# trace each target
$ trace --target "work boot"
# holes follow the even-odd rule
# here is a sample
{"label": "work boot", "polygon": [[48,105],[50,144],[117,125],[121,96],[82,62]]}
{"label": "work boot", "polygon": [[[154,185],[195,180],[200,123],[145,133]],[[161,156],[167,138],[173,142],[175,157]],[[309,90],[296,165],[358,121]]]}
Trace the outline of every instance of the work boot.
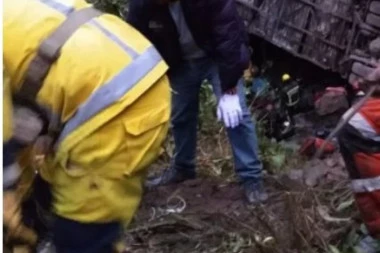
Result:
{"label": "work boot", "polygon": [[145,185],[146,185],[147,188],[151,188],[159,186],[172,184],[179,183],[184,182],[182,181],[188,180],[195,179],[196,176],[195,173],[183,173],[173,168],[168,168],[170,169],[165,170],[162,175],[159,176],[152,179],[148,179]]}
{"label": "work boot", "polygon": [[263,184],[260,180],[260,182],[247,181],[249,182],[245,182],[244,185],[245,196],[249,204],[257,204],[265,201],[268,199],[268,195],[263,186]]}

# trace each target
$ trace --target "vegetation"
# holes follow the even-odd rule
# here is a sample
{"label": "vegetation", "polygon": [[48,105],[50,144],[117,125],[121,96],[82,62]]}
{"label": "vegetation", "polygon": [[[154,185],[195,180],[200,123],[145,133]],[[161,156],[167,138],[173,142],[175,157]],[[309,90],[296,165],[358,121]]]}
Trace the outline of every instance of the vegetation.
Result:
{"label": "vegetation", "polygon": [[123,16],[127,9],[128,1],[129,0],[85,0],[88,2],[94,4],[95,7],[105,12],[120,16]]}

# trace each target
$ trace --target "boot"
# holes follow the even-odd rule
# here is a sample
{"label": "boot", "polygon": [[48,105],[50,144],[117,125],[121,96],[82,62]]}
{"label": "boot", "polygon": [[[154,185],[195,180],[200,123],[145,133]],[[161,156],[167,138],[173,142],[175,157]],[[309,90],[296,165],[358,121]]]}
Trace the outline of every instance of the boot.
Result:
{"label": "boot", "polygon": [[246,200],[247,200],[249,204],[258,204],[267,200],[268,199],[268,195],[263,186],[263,184],[260,180],[260,182],[250,181],[248,181],[244,183],[244,188]]}
{"label": "boot", "polygon": [[150,179],[148,179],[146,183],[146,187],[151,188],[160,186],[165,185],[180,183],[187,180],[195,179],[196,177],[195,173],[183,173],[173,168],[169,168],[164,171],[160,176]]}

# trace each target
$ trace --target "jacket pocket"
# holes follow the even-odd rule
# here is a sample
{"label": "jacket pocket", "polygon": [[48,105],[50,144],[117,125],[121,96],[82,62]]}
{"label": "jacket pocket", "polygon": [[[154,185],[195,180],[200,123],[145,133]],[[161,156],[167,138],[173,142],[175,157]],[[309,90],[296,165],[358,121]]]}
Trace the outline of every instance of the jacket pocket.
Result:
{"label": "jacket pocket", "polygon": [[113,179],[122,179],[126,175],[130,175],[146,167],[156,158],[161,146],[163,140],[166,136],[166,131],[170,114],[169,106],[162,106],[158,109],[154,108],[146,110],[139,114],[127,110],[123,114],[119,115],[82,141],[76,148],[71,151],[71,158],[67,164],[66,171],[71,177],[79,177],[87,175],[89,173],[102,177]]}
{"label": "jacket pocket", "polygon": [[132,176],[136,173],[144,172],[142,170],[146,169],[158,156],[162,147],[162,144],[166,137],[170,115],[170,109],[166,106],[153,110],[149,114],[145,114],[140,117],[127,121],[129,120],[124,121],[124,125],[126,133],[125,139],[126,145],[125,151],[128,158],[123,174],[125,176]]}
{"label": "jacket pocket", "polygon": [[124,126],[126,130],[127,133],[133,136],[138,136],[157,127],[158,126],[165,123],[169,120],[169,115],[170,111],[165,107],[162,108],[152,112],[147,115],[145,114],[140,116],[140,117],[130,120],[128,120],[128,119],[124,121]]}

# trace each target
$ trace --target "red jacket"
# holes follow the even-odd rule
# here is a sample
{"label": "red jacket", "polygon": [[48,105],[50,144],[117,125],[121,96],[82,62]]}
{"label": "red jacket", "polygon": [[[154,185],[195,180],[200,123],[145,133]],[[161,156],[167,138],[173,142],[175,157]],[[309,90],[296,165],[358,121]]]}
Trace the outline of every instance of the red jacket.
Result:
{"label": "red jacket", "polygon": [[352,181],[352,188],[354,192],[357,205],[361,213],[362,218],[372,236],[376,238],[380,239],[380,99],[377,98],[369,100],[350,121],[348,125],[343,130],[339,137],[341,151],[343,156]]}

